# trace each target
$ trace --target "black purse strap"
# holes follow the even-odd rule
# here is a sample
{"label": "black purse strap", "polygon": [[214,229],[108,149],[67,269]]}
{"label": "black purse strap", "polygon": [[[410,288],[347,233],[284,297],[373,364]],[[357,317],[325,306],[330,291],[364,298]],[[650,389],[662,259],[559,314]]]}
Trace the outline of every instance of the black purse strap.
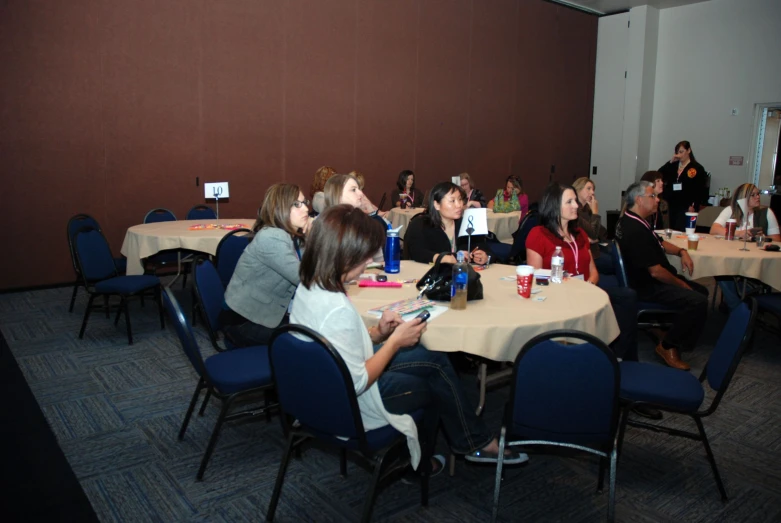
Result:
{"label": "black purse strap", "polygon": [[434,265],[435,268],[438,268],[442,260],[445,256],[452,255],[454,254],[452,252],[443,252],[438,254],[435,260]]}

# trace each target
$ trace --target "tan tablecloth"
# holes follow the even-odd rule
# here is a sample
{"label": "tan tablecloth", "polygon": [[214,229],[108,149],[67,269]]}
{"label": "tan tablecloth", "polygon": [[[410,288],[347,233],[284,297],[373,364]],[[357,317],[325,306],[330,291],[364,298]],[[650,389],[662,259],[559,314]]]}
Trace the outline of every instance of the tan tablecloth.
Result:
{"label": "tan tablecloth", "polygon": [[[519,297],[515,281],[499,280],[504,276],[514,276],[516,267],[496,264],[480,273],[485,297],[481,300],[469,302],[465,311],[449,310],[432,320],[422,338],[423,344],[431,350],[450,352],[461,351],[498,361],[513,361],[526,341],[539,334],[556,329],[574,329],[594,335],[606,343],[612,342],[619,335],[619,328],[607,294],[597,287],[580,280],[570,280],[562,284],[551,284],[534,296],[546,296],[546,301],[537,302]],[[418,295],[414,284],[406,284],[401,288],[360,288],[356,285],[349,286],[348,294],[368,326],[376,324],[379,318],[368,313],[369,309]],[[399,275],[388,275],[390,280],[419,278],[429,269],[429,265],[408,261],[402,261]]]}
{"label": "tan tablecloth", "polygon": [[[768,252],[758,249],[754,243],[747,242],[748,253],[740,250],[743,246],[743,240],[728,241],[709,235],[702,235],[697,251],[688,251],[694,264],[694,271],[693,278],[698,278],[722,275],[738,275],[758,279],[777,290],[781,290],[781,252]],[[671,242],[680,247],[688,248],[688,239],[673,237]],[[681,273],[681,262],[679,257],[668,255],[668,260]]]}
{"label": "tan tablecloth", "polygon": [[[487,215],[488,229],[496,234],[499,241],[512,243],[512,234],[517,230],[521,215],[520,211],[505,213],[494,213],[491,209],[486,209]],[[423,212],[423,208],[409,209],[392,208],[389,212],[387,217],[391,222],[394,229],[400,225],[404,225],[400,233],[401,237],[403,238],[411,218],[419,213]]]}
{"label": "tan tablecloth", "polygon": [[144,274],[141,259],[146,258],[161,251],[171,249],[185,249],[203,252],[214,255],[220,240],[231,230],[221,229],[189,230],[190,226],[198,224],[241,224],[246,228],[251,228],[255,221],[254,219],[220,219],[216,220],[184,220],[136,225],[128,229],[120,252],[127,257],[127,275],[135,275]]}

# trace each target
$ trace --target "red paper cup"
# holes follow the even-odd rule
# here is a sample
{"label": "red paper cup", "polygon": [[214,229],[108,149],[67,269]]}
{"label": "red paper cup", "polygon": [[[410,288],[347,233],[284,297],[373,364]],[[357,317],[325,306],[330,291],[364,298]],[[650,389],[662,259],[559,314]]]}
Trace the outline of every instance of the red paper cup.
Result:
{"label": "red paper cup", "polygon": [[516,268],[517,284],[518,294],[524,298],[530,298],[533,281],[534,267],[527,265],[521,265]]}

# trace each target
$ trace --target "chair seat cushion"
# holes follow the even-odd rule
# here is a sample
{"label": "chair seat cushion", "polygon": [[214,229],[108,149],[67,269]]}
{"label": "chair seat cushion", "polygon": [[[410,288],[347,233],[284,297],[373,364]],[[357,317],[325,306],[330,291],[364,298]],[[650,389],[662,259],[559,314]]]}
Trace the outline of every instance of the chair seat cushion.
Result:
{"label": "chair seat cushion", "polygon": [[[365,432],[368,446],[370,451],[376,451],[387,447],[400,438],[405,437],[402,434],[390,425],[389,425]],[[305,427],[306,430],[318,438],[329,442],[339,447],[343,447],[352,450],[360,450],[360,446],[357,439],[343,439]],[[423,408],[409,413],[418,425],[423,418],[424,412]]]}
{"label": "chair seat cushion", "polygon": [[272,385],[272,379],[267,346],[255,346],[235,349],[213,355],[208,358],[204,362],[208,373],[213,383],[220,393],[228,394],[265,386]]}
{"label": "chair seat cushion", "polygon": [[94,286],[96,292],[103,294],[119,294],[130,295],[160,285],[160,280],[156,276],[140,275],[134,275],[130,276],[119,276],[98,282]]}
{"label": "chair seat cushion", "polygon": [[772,293],[770,294],[762,294],[755,296],[755,298],[760,310],[766,310],[774,313],[781,316],[781,293]]}
{"label": "chair seat cushion", "polygon": [[702,386],[695,376],[688,372],[650,363],[630,362],[620,362],[621,380],[620,398],[627,401],[651,403],[660,407],[666,407],[677,411],[692,412],[696,411],[702,403],[704,398],[704,391]]}

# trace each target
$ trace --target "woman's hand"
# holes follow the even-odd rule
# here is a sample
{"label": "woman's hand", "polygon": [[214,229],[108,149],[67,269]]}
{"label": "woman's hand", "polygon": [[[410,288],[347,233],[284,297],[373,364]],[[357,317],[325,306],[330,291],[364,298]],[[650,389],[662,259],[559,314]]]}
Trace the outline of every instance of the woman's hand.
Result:
{"label": "woman's hand", "polygon": [[476,201],[469,201],[467,205],[467,208],[481,208],[481,206],[480,202]]}
{"label": "woman's hand", "polygon": [[400,315],[396,312],[388,310],[384,310],[378,324],[378,332],[383,339],[387,339],[392,334],[396,327],[404,322]]}
{"label": "woman's hand", "polygon": [[599,210],[599,206],[598,201],[595,195],[592,195],[591,199],[588,203],[591,208],[593,214],[598,214]]}
{"label": "woman's hand", "polygon": [[311,217],[310,216],[302,228],[302,233],[306,236],[310,230],[314,222],[315,218]]}
{"label": "woman's hand", "polygon": [[488,254],[483,251],[479,249],[475,249],[471,255],[471,261],[479,265],[485,265],[488,261]]}
{"label": "woman's hand", "polygon": [[421,321],[419,318],[415,318],[409,321],[403,322],[396,327],[388,339],[388,343],[392,343],[398,348],[415,346],[419,341],[422,334],[426,329],[426,323]]}

